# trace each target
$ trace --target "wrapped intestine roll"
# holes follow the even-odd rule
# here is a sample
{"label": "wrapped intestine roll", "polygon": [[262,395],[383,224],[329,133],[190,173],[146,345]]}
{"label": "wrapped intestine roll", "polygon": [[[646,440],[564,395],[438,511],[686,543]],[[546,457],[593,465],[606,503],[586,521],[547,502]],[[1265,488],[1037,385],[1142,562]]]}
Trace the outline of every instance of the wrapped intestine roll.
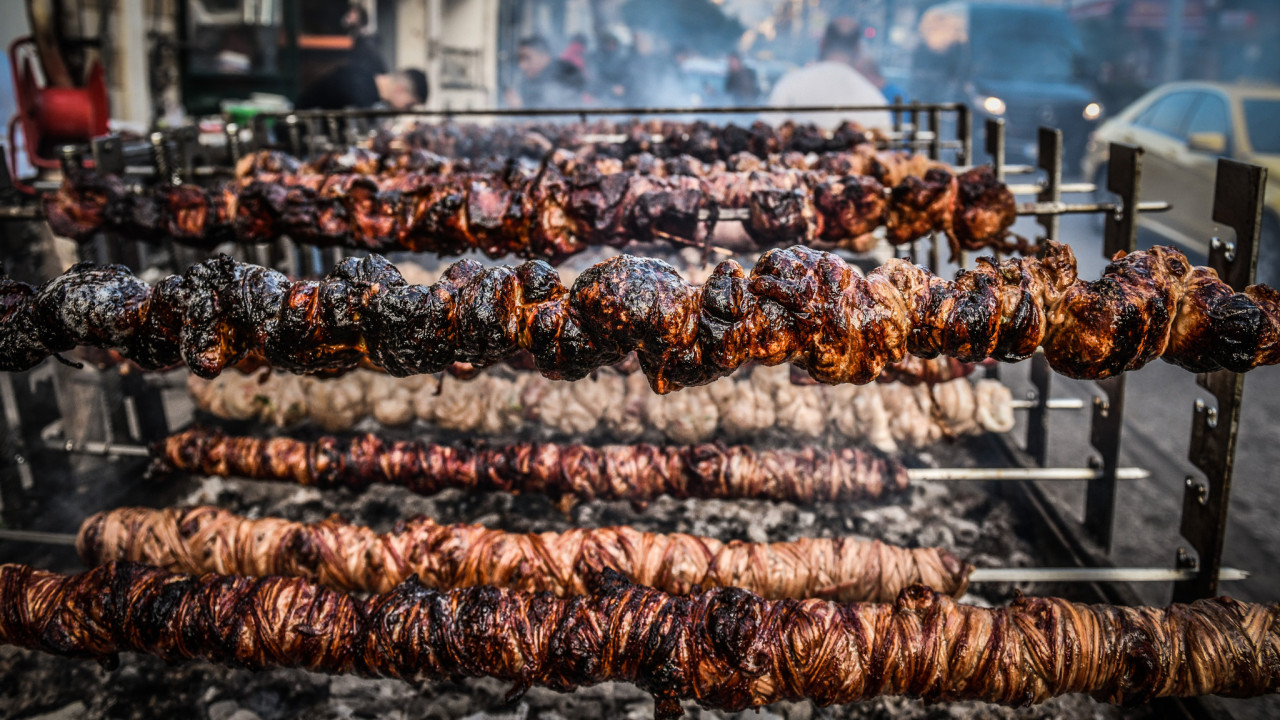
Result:
{"label": "wrapped intestine roll", "polygon": [[872,383],[865,386],[794,384],[786,368],[757,366],[732,377],[670,395],[654,395],[642,374],[603,369],[576,382],[556,381],[525,372],[485,372],[466,380],[451,376],[398,379],[362,369],[332,379],[272,373],[249,375],[231,372],[208,381],[191,378],[189,385],[199,408],[225,419],[255,420],[284,428],[308,418],[326,432],[349,432],[367,416],[386,426],[403,426],[416,419],[442,430],[487,436],[523,434],[540,430],[559,437],[594,437],[619,443],[659,437],[670,443],[689,444],[717,440],[746,443],[765,434],[784,434],[809,441],[828,437],[834,442],[856,441],[891,454],[970,434],[1009,431],[1014,421],[1010,391],[997,381],[962,378],[931,384]]}
{"label": "wrapped intestine roll", "polygon": [[713,436],[719,424],[719,412],[708,388],[702,385],[685,394],[675,394],[664,396],[649,393],[646,408],[648,423],[674,443],[690,444],[707,440]]}

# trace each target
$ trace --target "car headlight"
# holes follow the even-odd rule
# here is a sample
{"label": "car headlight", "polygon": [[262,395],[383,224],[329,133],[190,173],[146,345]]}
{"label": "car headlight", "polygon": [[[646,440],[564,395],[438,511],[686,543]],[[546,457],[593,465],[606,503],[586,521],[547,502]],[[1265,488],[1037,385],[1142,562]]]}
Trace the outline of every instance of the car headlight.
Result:
{"label": "car headlight", "polygon": [[1090,102],[1085,107],[1082,114],[1085,119],[1090,121],[1098,119],[1101,115],[1103,111],[1102,106],[1096,102]]}
{"label": "car headlight", "polygon": [[1007,108],[1005,102],[1001,99],[995,96],[987,96],[981,100],[981,105],[987,113],[998,116],[1004,114]]}

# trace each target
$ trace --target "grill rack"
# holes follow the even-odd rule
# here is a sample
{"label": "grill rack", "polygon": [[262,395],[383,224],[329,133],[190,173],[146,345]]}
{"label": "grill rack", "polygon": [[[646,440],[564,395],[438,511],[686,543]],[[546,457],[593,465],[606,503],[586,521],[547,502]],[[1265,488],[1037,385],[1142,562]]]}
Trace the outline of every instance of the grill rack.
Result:
{"label": "grill rack", "polygon": [[[1215,400],[1196,404],[1191,456],[1208,481],[1187,478],[1181,528],[1194,552],[1178,548],[1175,599],[1186,600],[1214,595],[1218,582],[1243,383],[1242,375],[1220,372],[1197,377]],[[1104,255],[1136,249],[1137,212],[1167,210],[1167,203],[1139,203],[1142,149],[1113,143],[1106,189],[1119,196],[1119,202],[1065,203],[1063,194],[1095,192],[1092,183],[1062,183],[1062,131],[1041,127],[1036,167],[1006,165],[1004,121],[987,119],[984,145],[1000,178],[1043,171],[1045,180],[1010,186],[1020,194],[1035,194],[1035,202],[1020,205],[1020,214],[1035,216],[1047,239],[1058,239],[1060,215],[1072,213],[1105,214]],[[1063,519],[1034,483],[998,483],[1001,492],[1017,497],[1044,518],[1066,552],[1079,564],[1106,567],[1112,536],[1124,400],[1124,375],[1096,383],[1102,394],[1091,407],[1090,438],[1099,454],[1091,459],[1084,524]],[[0,407],[4,416],[3,470],[0,474],[0,498],[5,518],[31,517],[23,501],[33,483],[32,466],[46,462],[67,466],[76,446],[50,441],[50,432],[61,425],[54,402],[59,392],[52,363],[25,374],[0,375]],[[226,126],[228,150],[232,163],[246,150],[261,146],[269,119],[282,120],[290,147],[299,148],[299,125],[325,129],[307,136],[337,144],[355,135],[371,120],[396,116],[424,116],[446,118],[579,116],[624,115],[628,116],[751,113],[777,108],[625,108],[592,110],[372,111],[300,112],[258,116],[251,138],[232,122]],[[90,153],[97,167],[174,182],[227,173],[201,148],[194,127],[150,135],[142,146],[144,165],[129,165],[140,149],[113,135],[97,139],[88,147],[63,148],[64,166],[81,165]],[[1224,160],[1220,164],[1214,218],[1237,231],[1235,243],[1214,242],[1209,263],[1238,290],[1253,280],[1265,170]],[[895,121],[888,148],[923,148],[934,159],[951,150],[958,166],[972,161],[972,111],[964,104],[910,104],[883,106],[823,106],[797,109],[803,111],[888,110]],[[138,455],[111,451],[166,434],[169,430],[157,386],[140,373],[109,370],[84,375],[84,381],[103,385],[109,437],[100,449],[110,455]],[[1030,401],[1025,453],[1004,439],[1000,442],[1013,466],[1046,466],[1049,410],[1065,408],[1049,394],[1051,372],[1042,354],[1031,359],[1031,378],[1036,390]],[[99,240],[94,253],[100,261],[123,261],[136,267],[151,265],[157,256],[140,242]],[[297,276],[321,274],[336,252],[310,247],[286,248],[285,256]],[[1124,583],[1096,583],[1099,598],[1133,602],[1134,594]],[[27,205],[0,206],[0,220],[39,217]],[[179,268],[197,261],[197,250],[174,246],[170,261]],[[954,113],[958,137],[944,140],[940,134],[944,114]],[[271,248],[244,249],[256,262],[271,263]],[[938,242],[929,249],[932,266],[938,267]],[[905,251],[915,262],[918,248],[913,242]],[[0,189],[9,181],[6,168]]]}

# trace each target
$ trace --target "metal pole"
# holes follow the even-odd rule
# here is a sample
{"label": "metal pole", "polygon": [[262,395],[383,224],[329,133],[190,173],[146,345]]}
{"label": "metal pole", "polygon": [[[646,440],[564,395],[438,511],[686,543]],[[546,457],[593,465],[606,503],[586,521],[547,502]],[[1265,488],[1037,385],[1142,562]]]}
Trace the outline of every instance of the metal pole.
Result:
{"label": "metal pole", "polygon": [[[1197,383],[1209,391],[1212,400],[1197,399],[1194,409],[1189,459],[1206,475],[1203,482],[1188,476],[1184,489],[1181,532],[1199,556],[1193,558],[1183,550],[1179,551],[1179,564],[1196,571],[1195,578],[1175,584],[1174,600],[1183,601],[1215,595],[1222,559],[1240,417],[1244,375],[1223,370],[1197,376]],[[1224,242],[1215,238],[1210,247],[1207,264],[1238,293],[1254,281],[1268,173],[1266,169],[1221,158],[1218,163],[1213,218],[1218,223],[1235,230],[1235,242]]]}

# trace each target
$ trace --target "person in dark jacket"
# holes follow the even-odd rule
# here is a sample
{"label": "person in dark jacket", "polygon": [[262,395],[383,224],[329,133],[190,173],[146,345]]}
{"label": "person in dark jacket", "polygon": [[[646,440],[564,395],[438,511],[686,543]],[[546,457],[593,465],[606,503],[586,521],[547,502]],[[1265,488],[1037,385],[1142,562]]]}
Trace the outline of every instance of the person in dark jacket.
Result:
{"label": "person in dark jacket", "polygon": [[568,60],[553,57],[545,39],[537,35],[523,38],[518,44],[517,61],[521,75],[517,87],[509,88],[505,96],[506,106],[516,108],[569,108],[582,106],[586,83],[584,74],[580,68]]}
{"label": "person in dark jacket", "polygon": [[353,2],[349,6],[341,21],[342,27],[352,39],[351,60],[365,63],[377,73],[388,73],[389,69],[380,52],[376,35],[368,33],[369,17],[368,12],[362,4]]}
{"label": "person in dark jacket", "polygon": [[304,89],[295,102],[295,108],[302,110],[311,109],[334,110],[350,108],[371,108],[382,103],[396,109],[405,109],[426,102],[428,94],[428,86],[425,73],[417,69],[406,69],[388,73],[378,73],[368,63],[356,59],[337,67],[321,76]]}
{"label": "person in dark jacket", "polygon": [[590,66],[593,71],[591,78],[591,93],[601,104],[617,106],[624,102],[627,94],[627,87],[631,81],[630,73],[632,57],[628,49],[615,32],[609,31],[602,36],[599,49],[593,54]]}
{"label": "person in dark jacket", "polygon": [[744,64],[740,54],[733,52],[728,57],[728,70],[725,83],[725,92],[734,105],[753,105],[759,100],[760,90],[757,76],[754,70]]}

